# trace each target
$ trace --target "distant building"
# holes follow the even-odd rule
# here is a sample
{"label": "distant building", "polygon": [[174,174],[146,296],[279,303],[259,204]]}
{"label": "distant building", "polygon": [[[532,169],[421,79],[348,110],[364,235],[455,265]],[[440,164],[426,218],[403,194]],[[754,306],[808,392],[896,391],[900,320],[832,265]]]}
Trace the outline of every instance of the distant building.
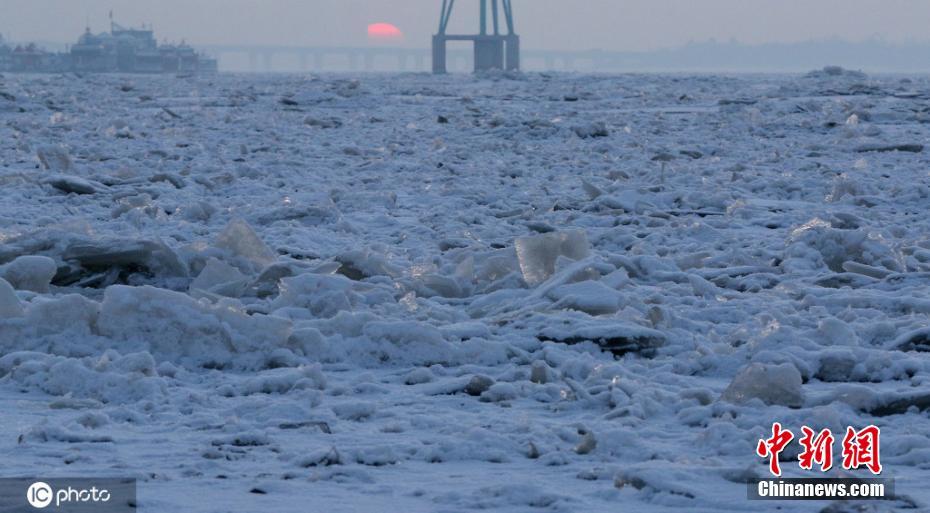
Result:
{"label": "distant building", "polygon": [[56,59],[52,54],[31,43],[24,46],[18,46],[14,48],[11,54],[11,66],[10,71],[31,73],[51,70]]}
{"label": "distant building", "polygon": [[0,40],[0,71],[25,72],[54,72],[71,71],[83,73],[214,73],[218,71],[217,60],[197,52],[187,44],[173,45],[158,45],[152,29],[144,27],[137,29],[125,28],[111,21],[111,32],[94,34],[88,27],[66,53],[50,53],[32,44],[11,49]]}
{"label": "distant building", "polygon": [[185,73],[193,73],[198,71],[198,56],[191,47],[182,44],[180,45],[164,45],[159,49],[163,68],[166,72]]}
{"label": "distant building", "polygon": [[80,36],[77,43],[71,47],[70,56],[71,70],[78,72],[103,72],[115,70],[117,65],[117,57],[112,36],[108,34],[93,35],[88,27],[84,34]]}
{"label": "distant building", "polygon": [[11,70],[12,64],[12,48],[5,44],[3,37],[0,34],[0,72],[7,71]]}

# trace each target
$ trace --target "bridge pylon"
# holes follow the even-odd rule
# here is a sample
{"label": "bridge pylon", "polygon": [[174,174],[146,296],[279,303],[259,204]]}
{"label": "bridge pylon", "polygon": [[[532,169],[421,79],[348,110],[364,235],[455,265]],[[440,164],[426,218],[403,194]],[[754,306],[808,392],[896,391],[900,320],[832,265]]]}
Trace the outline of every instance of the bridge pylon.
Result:
{"label": "bridge pylon", "polygon": [[[478,0],[480,4],[480,25],[478,34],[447,34],[447,28],[456,0],[443,0],[438,31],[433,37],[432,45],[433,73],[440,74],[447,72],[447,42],[452,41],[472,41],[474,46],[474,68],[476,72],[493,69],[512,70],[520,70],[520,39],[514,30],[513,12],[511,0]],[[500,25],[501,11],[506,25],[506,33],[502,33]],[[489,31],[489,20],[492,24]]]}

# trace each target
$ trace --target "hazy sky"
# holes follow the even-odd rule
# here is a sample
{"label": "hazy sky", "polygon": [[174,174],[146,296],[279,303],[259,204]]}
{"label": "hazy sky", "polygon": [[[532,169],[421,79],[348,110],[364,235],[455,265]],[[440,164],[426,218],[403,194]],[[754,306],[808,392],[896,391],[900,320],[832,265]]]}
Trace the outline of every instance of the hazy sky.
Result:
{"label": "hazy sky", "polygon": [[[744,43],[785,42],[832,38],[857,41],[874,37],[896,42],[929,40],[930,0],[513,0],[517,27],[526,48],[603,49],[625,51],[680,46],[690,41],[727,40],[732,38]],[[88,23],[96,32],[106,29],[111,8],[117,20],[127,26],[153,22],[158,38],[173,40],[185,39],[192,44],[233,44],[323,46],[365,46],[367,24],[384,21],[397,25],[406,35],[405,46],[426,47],[437,25],[440,0],[0,0],[0,31],[7,39],[72,42]],[[455,28],[476,26],[477,0],[457,0]]]}

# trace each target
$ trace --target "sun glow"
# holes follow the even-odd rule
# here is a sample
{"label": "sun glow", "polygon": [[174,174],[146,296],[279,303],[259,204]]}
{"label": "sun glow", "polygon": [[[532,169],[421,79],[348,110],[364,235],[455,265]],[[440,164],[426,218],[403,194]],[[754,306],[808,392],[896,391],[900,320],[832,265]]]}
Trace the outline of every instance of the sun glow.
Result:
{"label": "sun glow", "polygon": [[382,42],[398,41],[403,39],[404,36],[402,31],[394,25],[389,23],[375,23],[368,26],[367,33],[370,40]]}

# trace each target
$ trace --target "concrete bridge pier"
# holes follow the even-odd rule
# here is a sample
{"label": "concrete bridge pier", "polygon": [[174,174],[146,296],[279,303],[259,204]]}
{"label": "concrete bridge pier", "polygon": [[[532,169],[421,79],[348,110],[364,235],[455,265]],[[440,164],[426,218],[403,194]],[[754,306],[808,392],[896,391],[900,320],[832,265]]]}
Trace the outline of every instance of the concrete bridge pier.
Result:
{"label": "concrete bridge pier", "polygon": [[504,42],[501,38],[493,37],[487,38],[474,39],[474,63],[476,71],[481,70],[504,69]]}
{"label": "concrete bridge pier", "polygon": [[[515,33],[511,0],[480,0],[480,20],[479,33],[474,35],[457,35],[447,34],[448,23],[456,0],[442,0],[439,29],[432,42],[433,73],[440,74],[447,72],[448,50],[447,45],[449,41],[467,41],[473,43],[474,53],[474,71],[481,71],[495,69],[520,70],[520,55],[519,36]],[[500,10],[501,6],[508,33],[502,34],[500,24]],[[489,7],[491,16],[491,28],[489,31]]]}
{"label": "concrete bridge pier", "polygon": [[253,72],[258,71],[258,54],[255,52],[249,52],[248,55],[249,67],[249,71]]}
{"label": "concrete bridge pier", "polygon": [[509,71],[519,71],[521,67],[520,56],[520,37],[515,35],[510,35],[505,39],[506,49],[506,60],[505,69]]}
{"label": "concrete bridge pier", "polygon": [[447,41],[444,35],[434,35],[432,42],[432,70],[434,74],[443,74],[447,72]]}

